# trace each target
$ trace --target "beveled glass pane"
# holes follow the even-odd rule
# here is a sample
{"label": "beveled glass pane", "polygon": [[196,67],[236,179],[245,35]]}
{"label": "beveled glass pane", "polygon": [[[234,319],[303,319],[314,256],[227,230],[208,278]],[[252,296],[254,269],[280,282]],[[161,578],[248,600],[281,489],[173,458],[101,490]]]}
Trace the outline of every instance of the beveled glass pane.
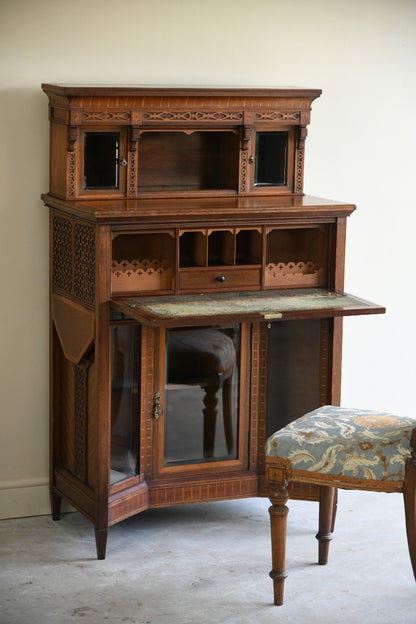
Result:
{"label": "beveled glass pane", "polygon": [[287,175],[287,162],[288,132],[258,132],[256,136],[255,174],[254,181],[255,186],[285,186]]}
{"label": "beveled glass pane", "polygon": [[240,355],[240,328],[238,324],[226,327],[213,327],[186,329],[167,329],[165,405],[165,428],[164,465],[171,465],[236,459],[238,444],[238,411]]}
{"label": "beveled glass pane", "polygon": [[84,140],[84,189],[117,189],[119,184],[118,179],[118,163],[119,153],[120,133],[116,132],[86,132]]}
{"label": "beveled glass pane", "polygon": [[139,410],[140,364],[140,326],[128,324],[113,324],[111,328],[111,433],[110,482],[113,483],[135,475],[137,471],[138,431],[137,421]]}

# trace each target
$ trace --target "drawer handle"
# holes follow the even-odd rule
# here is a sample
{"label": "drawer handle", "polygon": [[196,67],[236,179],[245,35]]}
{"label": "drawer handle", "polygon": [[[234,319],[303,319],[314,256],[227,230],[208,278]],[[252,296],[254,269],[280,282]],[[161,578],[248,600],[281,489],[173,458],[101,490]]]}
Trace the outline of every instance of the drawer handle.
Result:
{"label": "drawer handle", "polygon": [[214,279],[217,281],[222,283],[226,281],[226,277],[223,275],[219,275]]}

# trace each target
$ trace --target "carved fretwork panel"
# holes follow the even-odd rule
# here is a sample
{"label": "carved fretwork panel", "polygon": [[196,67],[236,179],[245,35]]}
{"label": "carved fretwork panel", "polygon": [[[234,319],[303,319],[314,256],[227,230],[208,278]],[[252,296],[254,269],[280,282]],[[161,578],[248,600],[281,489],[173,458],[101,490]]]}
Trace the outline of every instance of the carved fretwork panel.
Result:
{"label": "carved fretwork panel", "polygon": [[80,123],[116,123],[125,122],[129,123],[131,118],[131,113],[128,111],[81,111],[80,118]]}
{"label": "carved fretwork panel", "polygon": [[95,299],[95,234],[94,227],[62,216],[54,215],[52,227],[52,253],[53,257],[52,284],[54,291],[64,295],[75,301],[81,303],[90,309],[94,307]]}
{"label": "carved fretwork panel", "polygon": [[94,228],[88,225],[75,222],[73,235],[74,239],[74,252],[73,256],[74,278],[74,296],[81,301],[88,305],[93,306],[94,304],[95,284],[94,280],[95,276],[95,235]]}
{"label": "carved fretwork panel", "polygon": [[206,111],[202,110],[194,111],[189,110],[183,111],[175,111],[165,110],[163,111],[147,111],[143,112],[143,122],[198,122],[210,122],[214,121],[219,122],[240,122],[243,118],[243,111]]}
{"label": "carved fretwork panel", "polygon": [[74,458],[75,462],[74,471],[75,476],[86,483],[87,436],[87,422],[88,400],[88,372],[92,359],[92,355],[74,367],[75,389],[74,404]]}
{"label": "carved fretwork panel", "polygon": [[70,219],[54,216],[53,219],[53,245],[52,252],[53,256],[52,273],[52,283],[54,288],[69,295],[72,294],[73,288],[72,284],[73,280],[72,245],[72,222]]}
{"label": "carved fretwork panel", "polygon": [[298,123],[300,118],[300,112],[296,111],[292,112],[278,111],[266,111],[255,113],[255,121],[270,121],[274,122],[278,121],[289,122],[293,122]]}

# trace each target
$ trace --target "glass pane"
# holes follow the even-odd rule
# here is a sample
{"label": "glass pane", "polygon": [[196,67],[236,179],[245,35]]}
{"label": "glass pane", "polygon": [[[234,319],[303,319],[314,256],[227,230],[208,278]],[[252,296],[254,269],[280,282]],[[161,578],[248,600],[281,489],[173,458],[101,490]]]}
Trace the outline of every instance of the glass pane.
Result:
{"label": "glass pane", "polygon": [[320,382],[321,354],[321,320],[310,320],[277,322],[271,323],[268,335],[269,340],[268,349],[268,381],[267,404],[267,436],[320,405],[320,393],[322,389]]}
{"label": "glass pane", "polygon": [[213,327],[190,329],[171,329],[167,331],[167,357],[165,399],[165,433],[164,464],[168,465],[237,459],[238,442],[238,407],[239,385],[240,335],[239,324],[220,328]]}
{"label": "glass pane", "polygon": [[118,163],[119,153],[120,133],[116,132],[86,132],[84,142],[84,189],[118,189]]}
{"label": "glass pane", "polygon": [[288,136],[288,132],[258,132],[256,138],[255,178],[253,183],[257,186],[282,186],[286,185],[287,158]]}
{"label": "glass pane", "polygon": [[127,324],[111,325],[112,369],[111,374],[111,437],[110,482],[113,483],[135,475],[138,470],[137,462],[138,440],[138,423],[140,367],[140,328],[135,325]]}

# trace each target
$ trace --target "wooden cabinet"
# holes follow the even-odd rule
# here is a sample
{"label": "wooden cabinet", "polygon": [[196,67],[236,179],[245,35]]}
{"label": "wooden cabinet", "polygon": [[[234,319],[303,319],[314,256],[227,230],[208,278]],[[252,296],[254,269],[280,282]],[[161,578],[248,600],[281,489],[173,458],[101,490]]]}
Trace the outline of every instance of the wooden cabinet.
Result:
{"label": "wooden cabinet", "polygon": [[[320,90],[179,89],[42,85],[49,98],[51,127],[50,192],[42,197],[50,210],[51,484],[52,514],[58,520],[62,497],[90,519],[96,530],[97,556],[104,559],[109,526],[150,507],[260,495],[264,493],[264,443],[268,434],[319,405],[340,402],[342,316],[383,312],[384,308],[344,293],[345,222],[355,206],[303,195],[303,172],[306,132],[312,102]],[[292,494],[314,499],[316,492],[302,488]]]}

